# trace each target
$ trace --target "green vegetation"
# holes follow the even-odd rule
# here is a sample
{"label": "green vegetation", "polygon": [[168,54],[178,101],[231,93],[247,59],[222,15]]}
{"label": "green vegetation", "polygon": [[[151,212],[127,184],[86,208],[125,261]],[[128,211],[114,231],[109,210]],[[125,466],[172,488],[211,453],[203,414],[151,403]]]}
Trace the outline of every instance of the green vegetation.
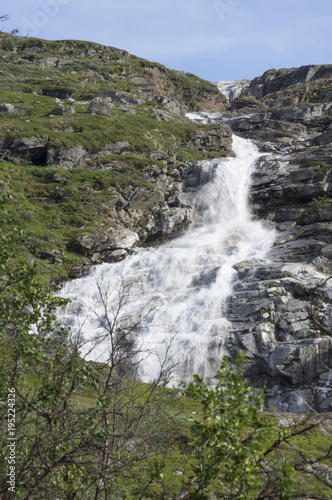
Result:
{"label": "green vegetation", "polygon": [[207,91],[216,95],[223,100],[214,85],[189,73],[185,74],[165,68],[161,64],[148,61],[129,54],[125,51],[88,42],[70,40],[58,42],[29,38],[16,37],[2,33],[0,43],[0,53],[3,57],[3,70],[2,79],[5,84],[11,83],[10,88],[14,91],[36,92],[37,95],[52,95],[62,98],[71,96],[78,100],[91,98],[95,92],[117,90],[139,94],[138,90],[150,84],[157,84],[166,96],[177,95],[186,104],[193,107],[194,102],[199,104]]}
{"label": "green vegetation", "polygon": [[[248,387],[243,376],[243,359],[240,355],[233,366],[225,359],[216,375],[217,386],[213,389],[208,388],[198,376],[181,392],[164,387],[170,375],[170,368],[163,368],[153,384],[144,384],[128,376],[135,361],[135,347],[128,340],[134,332],[112,316],[112,308],[103,295],[105,310],[104,334],[111,339],[107,363],[88,362],[79,354],[83,346],[73,332],[56,323],[54,310],[67,302],[54,296],[40,284],[35,269],[25,261],[14,263],[10,252],[20,234],[14,227],[10,233],[2,232],[0,240],[0,266],[2,275],[0,285],[0,415],[2,424],[0,430],[0,498],[12,498],[8,488],[19,498],[42,500],[50,498],[83,499],[170,499],[179,500],[220,498],[229,500],[252,499],[292,499],[310,493],[322,499],[332,499],[332,491],[329,482],[332,439],[329,428],[322,418],[308,416],[303,420],[288,423],[285,428],[279,424],[277,415],[268,416],[260,411],[263,400]],[[12,485],[7,482],[10,470],[15,478]],[[120,288],[120,302],[125,295],[126,291]],[[8,214],[2,210],[3,221]]]}
{"label": "green vegetation", "polygon": [[312,209],[317,210],[324,210],[330,207],[332,202],[331,198],[330,198],[326,195],[321,197],[315,198],[309,203],[309,207]]}
{"label": "green vegetation", "polygon": [[324,161],[311,161],[307,163],[307,166],[312,167],[318,167],[316,168],[315,168],[314,173],[328,173],[332,168],[332,163],[331,163]]}
{"label": "green vegetation", "polygon": [[[168,375],[164,370],[154,384],[149,385],[127,380],[125,365],[129,352],[122,347],[124,338],[117,338],[118,348],[110,354],[110,363],[103,365],[85,361],[80,357],[78,349],[70,346],[71,336],[69,331],[56,323],[54,314],[55,308],[67,302],[52,296],[39,282],[34,268],[25,261],[15,264],[11,257],[11,250],[20,234],[15,230],[11,233],[1,232],[0,266],[2,275],[0,285],[0,340],[2,346],[0,364],[1,421],[0,444],[0,498],[10,498],[8,479],[9,468],[8,457],[8,437],[15,435],[17,446],[15,456],[15,497],[36,499],[55,498],[104,498],[108,497],[137,498],[147,495],[159,499],[161,466],[169,449],[179,437],[182,425],[178,416],[180,406],[177,393],[158,387]],[[112,335],[112,324],[109,330],[104,335]],[[2,211],[3,219],[7,218],[7,213]],[[32,326],[36,334],[29,334]],[[15,414],[15,426],[11,416]],[[169,485],[170,491],[177,486]]]}
{"label": "green vegetation", "polygon": [[[21,107],[19,115],[10,115],[3,113],[0,117],[0,135],[3,139],[6,147],[10,147],[15,139],[31,137],[47,138],[47,151],[60,147],[69,148],[81,145],[89,153],[96,153],[104,148],[107,144],[122,141],[129,141],[125,151],[145,152],[158,150],[164,153],[165,157],[171,152],[175,152],[178,146],[188,142],[187,133],[197,128],[187,120],[178,115],[174,116],[174,120],[158,122],[150,116],[152,112],[151,108],[135,106],[135,114],[129,114],[121,109],[112,109],[110,116],[98,116],[87,114],[85,105],[76,106],[77,111],[75,115],[57,116],[51,117],[47,116],[56,105],[52,102],[52,98],[42,97]],[[18,106],[23,94],[15,97],[0,93],[2,100]],[[188,144],[187,148],[194,153]]]}
{"label": "green vegetation", "polygon": [[[117,182],[126,181],[125,174],[118,173],[110,179],[107,175],[107,171],[95,172],[82,169],[71,171],[55,168],[29,168],[4,162],[0,164],[0,173],[3,179],[2,190],[4,196],[3,200],[7,208],[8,216],[3,230],[8,230],[14,226],[25,229],[24,236],[16,241],[14,254],[15,258],[27,257],[35,259],[40,276],[63,276],[70,267],[82,261],[82,257],[76,256],[69,252],[66,246],[69,241],[79,234],[80,228],[88,230],[96,226],[96,218],[99,224],[106,220],[110,212],[107,202],[110,198],[112,193],[112,185],[116,178]],[[53,250],[58,253],[57,261],[51,264],[46,262]],[[85,196],[87,190],[90,196]],[[135,182],[135,176],[131,181]]]}
{"label": "green vegetation", "polygon": [[[220,156],[220,151],[199,152],[189,140],[188,134],[200,128],[181,115],[167,110],[168,118],[159,120],[154,117],[157,111],[165,112],[164,104],[176,97],[176,104],[184,109],[198,109],[207,96],[215,96],[222,104],[223,99],[214,85],[191,74],[183,74],[131,55],[121,50],[92,43],[71,40],[58,42],[29,38],[23,38],[0,33],[0,101],[16,107],[9,112],[0,112],[0,193],[6,197],[8,211],[10,215],[9,226],[14,224],[25,229],[25,236],[15,250],[15,256],[35,259],[39,274],[46,280],[63,280],[73,265],[85,262],[84,257],[69,250],[71,240],[83,234],[90,236],[115,221],[122,222],[114,207],[117,196],[130,192],[129,198],[139,189],[154,190],[156,185],[150,181],[156,169],[170,171],[180,163]],[[107,117],[87,114],[90,100],[99,95],[112,95],[115,103]],[[73,107],[75,114],[52,116],[52,111],[59,106],[56,97],[64,107]],[[144,219],[140,217],[135,229],[138,231]],[[55,261],[49,253],[54,250],[58,253]]]}

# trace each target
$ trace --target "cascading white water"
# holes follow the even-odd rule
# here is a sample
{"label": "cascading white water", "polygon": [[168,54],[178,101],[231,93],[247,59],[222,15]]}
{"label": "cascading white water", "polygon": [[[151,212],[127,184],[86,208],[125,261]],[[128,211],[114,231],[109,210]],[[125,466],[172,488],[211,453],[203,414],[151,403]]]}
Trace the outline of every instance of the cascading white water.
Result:
{"label": "cascading white water", "polygon": [[213,180],[201,188],[198,195],[204,208],[197,214],[193,228],[183,236],[157,248],[141,249],[120,263],[99,265],[86,277],[67,283],[61,291],[61,296],[70,298],[72,302],[61,315],[61,319],[71,327],[79,342],[86,340],[80,351],[89,359],[108,360],[112,349],[112,335],[104,335],[104,326],[108,319],[111,326],[116,315],[118,327],[130,329],[131,325],[140,323],[130,334],[130,339],[137,347],[136,361],[140,358],[139,377],[144,381],[151,381],[157,377],[162,363],[168,357],[168,363],[176,365],[173,371],[173,383],[190,380],[192,373],[198,373],[208,379],[212,377],[222,357],[229,324],[225,318],[225,302],[232,289],[232,281],[236,274],[232,265],[243,260],[264,257],[274,238],[273,231],[265,229],[260,222],[252,220],[247,202],[251,175],[259,153],[251,141],[234,137],[233,147],[237,158],[219,159],[202,162],[203,169],[213,172]]}

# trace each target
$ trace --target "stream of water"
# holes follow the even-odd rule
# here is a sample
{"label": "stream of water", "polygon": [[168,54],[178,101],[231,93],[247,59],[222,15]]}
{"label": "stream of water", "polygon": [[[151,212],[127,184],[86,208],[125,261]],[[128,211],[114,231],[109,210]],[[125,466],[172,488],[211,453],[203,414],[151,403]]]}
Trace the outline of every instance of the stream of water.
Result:
{"label": "stream of water", "polygon": [[81,352],[88,359],[107,361],[115,348],[114,339],[122,331],[126,331],[126,339],[122,342],[136,346],[135,361],[139,360],[138,377],[144,381],[151,381],[158,377],[161,365],[174,365],[172,383],[176,384],[180,381],[188,381],[193,373],[198,373],[208,380],[212,378],[225,351],[224,347],[230,325],[225,317],[225,303],[232,290],[232,283],[236,276],[233,266],[237,262],[254,258],[264,258],[274,239],[274,233],[252,218],[248,204],[250,177],[259,156],[258,150],[250,140],[233,137],[233,147],[237,157],[202,162],[201,168],[212,174],[212,181],[202,187],[197,193],[201,208],[195,218],[192,228],[179,238],[157,248],[140,249],[120,263],[97,265],[88,276],[67,283],[59,294],[72,300],[71,304],[60,315],[61,320],[71,327],[75,341],[81,345]]}

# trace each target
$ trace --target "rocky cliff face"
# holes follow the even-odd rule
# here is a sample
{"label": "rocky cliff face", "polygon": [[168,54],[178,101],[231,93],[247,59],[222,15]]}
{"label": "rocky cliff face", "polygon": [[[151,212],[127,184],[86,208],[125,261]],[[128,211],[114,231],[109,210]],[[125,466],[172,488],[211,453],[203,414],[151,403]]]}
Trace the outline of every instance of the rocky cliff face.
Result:
{"label": "rocky cliff face", "polygon": [[286,69],[281,69],[277,71],[274,69],[266,71],[263,75],[254,79],[247,88],[243,91],[242,95],[246,95],[261,98],[267,95],[284,90],[295,85],[307,85],[308,91],[314,81],[319,83],[332,77],[332,65],[311,65],[298,68]]}
{"label": "rocky cliff face", "polygon": [[232,103],[227,112],[217,116],[209,115],[206,121],[228,123],[235,133],[255,140],[261,151],[270,153],[262,157],[253,178],[251,193],[252,209],[257,216],[276,228],[276,241],[268,256],[269,262],[248,261],[237,264],[238,277],[228,304],[227,316],[233,325],[228,346],[230,354],[243,347],[249,358],[247,374],[253,384],[264,389],[267,395],[267,405],[286,411],[304,411],[310,406],[319,411],[332,411],[332,318],[331,291],[329,277],[332,273],[332,158],[331,130],[332,124],[332,64],[287,70],[271,70],[252,81]]}

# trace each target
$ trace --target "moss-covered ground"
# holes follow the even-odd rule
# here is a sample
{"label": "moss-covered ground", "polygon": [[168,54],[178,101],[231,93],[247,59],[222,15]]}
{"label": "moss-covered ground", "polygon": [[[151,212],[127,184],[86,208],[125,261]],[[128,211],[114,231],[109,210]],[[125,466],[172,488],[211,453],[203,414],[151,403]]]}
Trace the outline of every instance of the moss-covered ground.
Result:
{"label": "moss-covered ground", "polygon": [[[45,279],[66,277],[69,267],[85,260],[67,249],[67,244],[75,237],[101,227],[112,218],[109,203],[117,192],[129,185],[154,189],[148,178],[152,166],[172,168],[179,162],[197,160],[217,156],[218,152],[201,153],[188,143],[188,133],[198,128],[182,115],[170,113],[171,120],[156,120],[154,111],[163,109],[163,100],[174,99],[189,110],[198,109],[201,101],[207,93],[219,95],[215,86],[193,75],[170,70],[159,64],[140,59],[121,50],[92,43],[72,40],[59,42],[17,37],[0,32],[0,104],[8,103],[18,108],[15,113],[0,112],[0,194],[5,196],[12,223],[25,229],[25,237],[20,248],[15,249],[15,254],[34,259]],[[135,100],[141,104],[113,107],[108,117],[87,114],[89,101],[103,92],[119,92]],[[65,151],[81,146],[88,156],[83,168],[69,168],[47,153],[51,151]],[[39,157],[28,148],[21,153],[19,142],[32,138],[44,144]],[[58,106],[54,98],[59,98],[62,104],[74,107],[75,115],[52,116],[51,112]],[[118,142],[126,144],[121,154],[107,154],[103,149],[108,144]],[[47,261],[47,253],[53,250],[62,252],[52,265]],[[152,151],[158,152],[163,160],[144,158]],[[67,98],[73,98],[74,104],[67,103]]]}

